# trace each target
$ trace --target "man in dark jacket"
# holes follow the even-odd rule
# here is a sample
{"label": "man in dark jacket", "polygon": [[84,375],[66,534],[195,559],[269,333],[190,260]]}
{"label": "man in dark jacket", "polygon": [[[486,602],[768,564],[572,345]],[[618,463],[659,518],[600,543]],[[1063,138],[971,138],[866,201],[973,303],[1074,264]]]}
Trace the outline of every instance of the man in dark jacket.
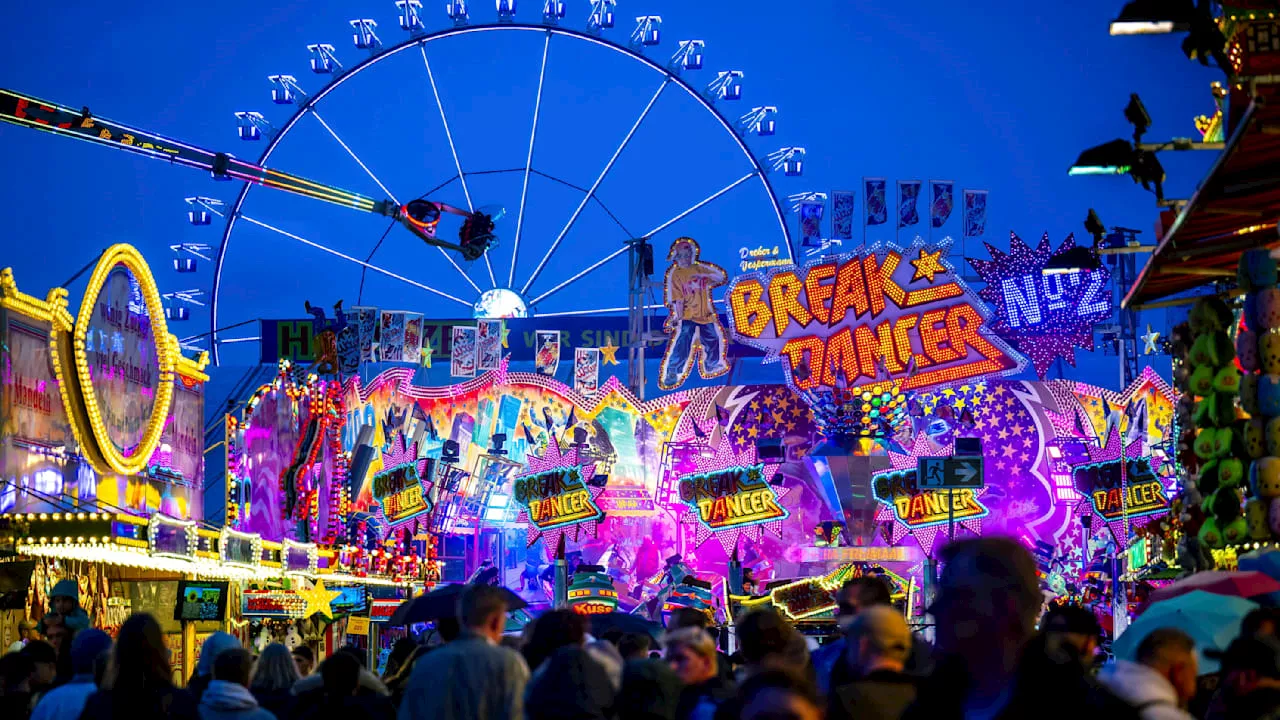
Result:
{"label": "man in dark jacket", "polygon": [[1212,655],[1222,658],[1224,712],[1211,712],[1209,717],[1223,717],[1232,720],[1273,720],[1280,717],[1280,643],[1271,637],[1263,635],[1242,636],[1231,643],[1225,653]]}
{"label": "man in dark jacket", "polygon": [[912,641],[911,633],[903,617],[890,606],[881,605],[863,609],[850,625],[846,638],[847,652],[843,662],[848,663],[856,679],[832,690],[829,696],[828,720],[898,720],[916,697],[916,679],[904,672]]}
{"label": "man in dark jacket", "polygon": [[939,660],[935,671],[921,686],[917,700],[903,717],[912,719],[943,720],[970,718],[1056,720],[1090,718],[1138,718],[1138,712],[1106,691],[1074,660],[1065,662],[1044,651],[1043,637],[1036,639],[1035,625],[1042,602],[1035,561],[1025,547],[1010,538],[979,538],[956,542],[942,549],[943,572],[939,582],[937,599],[929,610],[936,620]]}

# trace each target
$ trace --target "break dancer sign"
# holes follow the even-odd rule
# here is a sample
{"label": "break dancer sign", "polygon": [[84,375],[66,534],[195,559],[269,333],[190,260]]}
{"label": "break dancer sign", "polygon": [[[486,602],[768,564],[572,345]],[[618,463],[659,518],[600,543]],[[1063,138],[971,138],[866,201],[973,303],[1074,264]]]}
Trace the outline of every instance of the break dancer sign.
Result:
{"label": "break dancer sign", "polygon": [[737,277],[728,290],[729,316],[735,340],[767,351],[766,362],[781,360],[789,383],[803,391],[842,386],[854,387],[877,380],[901,380],[901,390],[917,390],[951,384],[980,376],[1003,375],[1019,372],[1026,362],[986,326],[989,312],[980,299],[959,280],[946,258],[950,240],[929,247],[919,238],[908,250],[889,245],[857,253],[825,257],[802,268],[785,268]]}

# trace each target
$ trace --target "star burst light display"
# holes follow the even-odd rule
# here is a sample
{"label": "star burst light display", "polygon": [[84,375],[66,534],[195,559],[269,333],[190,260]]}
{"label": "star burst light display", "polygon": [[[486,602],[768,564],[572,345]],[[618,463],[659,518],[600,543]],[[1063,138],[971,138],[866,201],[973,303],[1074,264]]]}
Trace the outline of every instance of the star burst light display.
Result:
{"label": "star burst light display", "polygon": [[[1099,263],[1096,250],[1076,245],[1073,235],[1069,235],[1056,249],[1052,249],[1047,232],[1035,248],[1029,247],[1017,234],[1010,232],[1010,252],[1003,252],[988,243],[984,243],[992,260],[969,259],[970,264],[988,285],[978,293],[995,311],[993,331],[1030,358],[1038,376],[1043,379],[1054,361],[1060,357],[1075,367],[1074,349],[1094,350],[1092,326],[1109,317],[1112,309],[1108,269]],[[1074,264],[1097,268],[1070,267]]]}
{"label": "star burst light display", "polygon": [[544,540],[544,551],[548,559],[552,557],[562,536],[576,543],[582,534],[592,537],[597,537],[598,524],[604,517],[604,513],[599,509],[598,498],[606,488],[589,485],[586,481],[594,476],[596,463],[582,463],[579,458],[580,448],[572,446],[568,452],[562,451],[559,440],[553,435],[548,442],[544,455],[538,456],[531,454],[526,456],[528,471],[527,477],[548,471],[567,470],[571,477],[576,474],[578,482],[582,483],[589,493],[588,505],[595,513],[588,519],[566,524],[542,527],[532,520],[527,506],[520,510],[517,521],[527,523],[527,545],[531,546],[540,538]]}
{"label": "star burst light display", "polygon": [[[716,530],[708,527],[701,520],[698,507],[675,500],[686,511],[680,520],[695,529],[695,549],[714,535],[726,552],[730,557],[743,536],[759,542],[766,530],[781,540],[784,522],[793,510],[789,498],[792,488],[781,485],[773,485],[770,481],[778,470],[781,464],[765,462],[762,474],[768,488],[773,492],[778,506],[784,510],[785,516],[764,522]],[[760,464],[754,447],[741,451],[735,450],[732,442],[725,436],[715,447],[696,454],[693,459],[695,467],[692,474],[709,473],[737,467],[748,468]]]}
{"label": "star burst light display", "polygon": [[857,436],[875,438],[889,437],[897,433],[907,418],[907,397],[902,393],[900,380],[878,382],[854,388],[820,388],[799,393],[813,411],[815,422],[825,436]]}
{"label": "star burst light display", "polygon": [[[926,555],[931,555],[937,538],[940,532],[945,538],[949,528],[947,519],[912,525],[899,518],[890,498],[883,498],[876,494],[876,498],[880,505],[876,518],[877,522],[893,522],[889,540],[891,545],[896,545],[908,534],[913,535]],[[944,457],[954,455],[954,440],[941,448],[935,447],[924,433],[916,434],[912,448],[908,453],[888,452],[891,470],[878,473],[872,478],[873,495],[875,494],[876,478],[908,474],[914,478],[919,457],[939,456]],[[955,519],[955,530],[966,529],[976,535],[982,535],[982,519],[989,513],[979,499],[986,491],[986,486],[973,490],[976,503],[984,510],[980,515]]]}

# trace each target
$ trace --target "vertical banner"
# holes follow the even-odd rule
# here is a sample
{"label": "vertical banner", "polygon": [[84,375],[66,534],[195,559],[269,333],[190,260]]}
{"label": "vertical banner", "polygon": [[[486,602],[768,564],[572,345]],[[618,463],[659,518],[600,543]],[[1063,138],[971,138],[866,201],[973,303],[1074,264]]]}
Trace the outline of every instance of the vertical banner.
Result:
{"label": "vertical banner", "polygon": [[560,331],[544,331],[540,330],[536,332],[537,338],[537,348],[535,357],[536,369],[539,374],[553,376],[557,373],[560,356]]}
{"label": "vertical banner", "polygon": [[982,190],[966,190],[964,192],[964,237],[982,237],[985,233],[988,191]]}
{"label": "vertical banner", "polygon": [[930,211],[931,217],[931,224],[933,228],[941,228],[948,220],[952,212],[953,207],[954,183],[950,181],[930,181],[932,192],[932,199]]}
{"label": "vertical banner", "polygon": [[401,361],[405,362],[418,363],[420,359],[422,345],[424,340],[423,336],[424,324],[423,315],[418,313],[406,313],[404,343]]}
{"label": "vertical banner", "polygon": [[359,350],[359,362],[375,362],[374,347],[379,319],[378,311],[375,307],[358,306],[350,308],[348,314],[349,322],[353,323],[357,329]]}
{"label": "vertical banner", "polygon": [[833,191],[831,195],[832,211],[832,239],[850,240],[853,238],[853,221],[855,206],[855,193],[847,191]]}
{"label": "vertical banner", "polygon": [[807,200],[800,203],[799,210],[799,223],[803,246],[810,247],[816,247],[821,246],[822,242],[821,224],[825,208],[824,202],[812,200]]}
{"label": "vertical banner", "polygon": [[478,348],[478,360],[477,369],[482,372],[499,369],[501,358],[501,348],[502,320],[479,320],[477,324],[478,336],[477,344]]}
{"label": "vertical banner", "polygon": [[599,376],[600,354],[599,350],[595,348],[575,348],[574,379],[575,390],[586,395],[592,395],[599,389]]}
{"label": "vertical banner", "polygon": [[344,375],[351,375],[358,372],[361,354],[359,326],[353,324],[349,324],[336,335],[336,348],[338,371]]}
{"label": "vertical banner", "polygon": [[882,178],[864,178],[865,198],[866,198],[864,206],[867,226],[883,225],[887,223],[886,186],[886,180]]}
{"label": "vertical banner", "polygon": [[921,187],[921,181],[898,181],[898,228],[917,225],[919,221],[918,204],[918,198]]}
{"label": "vertical banner", "polygon": [[383,311],[381,315],[380,328],[380,355],[378,359],[384,362],[402,362],[404,348],[406,313],[398,311]]}
{"label": "vertical banner", "polygon": [[452,326],[451,377],[474,377],[476,373],[477,355],[477,328],[469,326]]}

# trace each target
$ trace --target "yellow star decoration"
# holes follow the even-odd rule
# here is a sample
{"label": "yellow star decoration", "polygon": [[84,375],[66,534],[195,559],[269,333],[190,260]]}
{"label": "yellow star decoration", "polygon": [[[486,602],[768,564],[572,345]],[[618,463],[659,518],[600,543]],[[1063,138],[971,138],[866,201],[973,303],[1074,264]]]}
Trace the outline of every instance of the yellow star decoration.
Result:
{"label": "yellow star decoration", "polygon": [[943,250],[938,250],[932,253],[926,253],[925,249],[920,249],[918,259],[909,261],[916,269],[912,280],[915,281],[923,278],[927,278],[928,282],[932,284],[936,273],[941,272],[946,272],[945,268],[940,262],[940,257]]}
{"label": "yellow star decoration", "polygon": [[598,348],[601,354],[602,360],[604,364],[617,365],[619,364],[616,358],[616,352],[620,349],[612,344],[612,338],[606,337],[606,344]]}
{"label": "yellow star decoration", "polygon": [[428,344],[422,347],[420,353],[420,363],[421,367],[428,368],[432,367],[433,348]]}
{"label": "yellow star decoration", "polygon": [[297,590],[297,594],[307,602],[303,617],[309,617],[315,613],[319,613],[332,619],[331,601],[342,594],[338,591],[330,591],[326,589],[322,580],[317,580],[310,590]]}
{"label": "yellow star decoration", "polygon": [[502,321],[501,326],[501,345],[503,349],[509,349],[508,340],[508,336],[510,331],[506,325],[505,321]]}

